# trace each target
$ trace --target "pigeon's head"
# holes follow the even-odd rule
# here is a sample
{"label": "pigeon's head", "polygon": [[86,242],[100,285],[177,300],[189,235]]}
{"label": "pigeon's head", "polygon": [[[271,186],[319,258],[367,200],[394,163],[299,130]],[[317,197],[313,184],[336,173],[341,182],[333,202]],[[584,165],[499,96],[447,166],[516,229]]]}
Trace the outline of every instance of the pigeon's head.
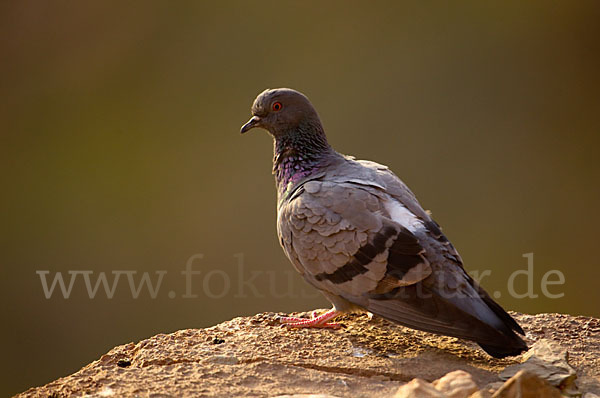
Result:
{"label": "pigeon's head", "polygon": [[279,88],[277,89],[268,89],[259,94],[253,103],[251,111],[253,116],[241,129],[242,134],[253,128],[260,127],[267,130],[276,138],[297,130],[300,125],[311,126],[322,132],[321,124],[316,111],[306,96],[295,90],[287,88]]}

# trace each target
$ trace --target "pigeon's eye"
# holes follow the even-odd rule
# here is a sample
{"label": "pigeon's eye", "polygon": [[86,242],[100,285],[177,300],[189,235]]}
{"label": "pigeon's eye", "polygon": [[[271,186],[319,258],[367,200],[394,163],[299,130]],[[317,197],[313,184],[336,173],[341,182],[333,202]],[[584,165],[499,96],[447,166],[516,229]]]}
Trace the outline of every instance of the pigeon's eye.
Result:
{"label": "pigeon's eye", "polygon": [[281,110],[282,108],[282,104],[280,102],[277,102],[273,103],[272,107],[273,111],[277,111],[276,112]]}

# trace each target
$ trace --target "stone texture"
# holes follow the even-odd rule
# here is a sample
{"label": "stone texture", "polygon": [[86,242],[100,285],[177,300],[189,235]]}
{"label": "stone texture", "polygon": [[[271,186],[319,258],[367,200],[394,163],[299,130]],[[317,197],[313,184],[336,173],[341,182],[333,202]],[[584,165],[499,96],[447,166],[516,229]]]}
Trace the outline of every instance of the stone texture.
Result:
{"label": "stone texture", "polygon": [[505,370],[500,373],[500,378],[505,380],[511,378],[518,372],[523,370],[536,375],[542,379],[547,381],[549,384],[562,390],[564,394],[574,396],[579,395],[575,386],[576,372],[568,363],[568,354],[567,349],[562,347],[559,343],[545,339],[536,342],[524,356],[525,362],[519,364],[508,366]]}
{"label": "stone texture", "polygon": [[[118,346],[74,374],[22,393],[20,397],[46,397],[60,398],[73,396],[136,397],[214,397],[231,396],[274,397],[279,395],[318,394],[340,397],[393,397],[401,386],[416,378],[431,382],[457,370],[468,372],[475,383],[487,393],[486,386],[500,387],[498,374],[507,367],[524,361],[523,356],[500,360],[489,357],[474,344],[449,337],[439,336],[404,328],[375,317],[371,320],[365,315],[349,315],[340,320],[346,326],[339,330],[290,330],[280,327],[275,318],[281,314],[265,313],[251,317],[237,318],[207,329],[188,329],[169,334],[160,334],[139,342]],[[600,394],[600,323],[598,319],[555,314],[525,315],[514,314],[527,333],[526,339],[530,345],[545,338],[569,350],[568,362],[577,372],[580,392]]]}
{"label": "stone texture", "polygon": [[339,398],[337,397],[332,395],[314,394],[294,394],[292,395],[281,395],[271,398]]}
{"label": "stone texture", "polygon": [[421,379],[417,378],[399,388],[399,389],[394,396],[394,398],[446,398],[446,396],[438,390],[431,384]]}
{"label": "stone texture", "polygon": [[494,391],[486,388],[476,392],[469,396],[469,398],[492,398]]}
{"label": "stone texture", "polygon": [[448,398],[467,398],[478,390],[478,388],[470,374],[459,369],[458,371],[454,371],[447,374],[441,378],[433,382],[432,384],[436,389],[444,394]]}
{"label": "stone texture", "polygon": [[393,398],[468,398],[474,393],[478,391],[478,387],[473,380],[470,374],[464,371],[458,370],[449,373],[431,383],[418,378],[414,379],[410,382],[400,387]]}
{"label": "stone texture", "polygon": [[503,385],[492,397],[497,398],[561,398],[562,396],[559,389],[552,386],[547,382],[543,380],[533,373],[524,370],[520,370]]}

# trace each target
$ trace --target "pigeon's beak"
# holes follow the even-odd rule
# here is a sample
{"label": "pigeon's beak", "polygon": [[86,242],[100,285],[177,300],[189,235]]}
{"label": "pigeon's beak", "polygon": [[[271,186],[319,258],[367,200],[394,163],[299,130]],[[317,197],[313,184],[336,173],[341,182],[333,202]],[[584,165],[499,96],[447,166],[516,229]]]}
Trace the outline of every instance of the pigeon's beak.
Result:
{"label": "pigeon's beak", "polygon": [[241,132],[242,134],[255,127],[260,127],[260,125],[261,119],[257,116],[253,116],[248,122],[241,127]]}

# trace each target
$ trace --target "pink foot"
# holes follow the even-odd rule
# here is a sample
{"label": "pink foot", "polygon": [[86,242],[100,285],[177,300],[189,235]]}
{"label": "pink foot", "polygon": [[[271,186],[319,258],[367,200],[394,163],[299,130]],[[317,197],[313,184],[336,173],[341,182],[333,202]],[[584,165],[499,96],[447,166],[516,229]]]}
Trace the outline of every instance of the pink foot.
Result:
{"label": "pink foot", "polygon": [[288,327],[295,328],[326,328],[337,329],[341,327],[341,324],[329,322],[331,320],[342,314],[340,312],[334,309],[332,309],[317,317],[317,312],[313,310],[312,316],[310,319],[294,317],[283,317],[279,319],[281,323]]}

